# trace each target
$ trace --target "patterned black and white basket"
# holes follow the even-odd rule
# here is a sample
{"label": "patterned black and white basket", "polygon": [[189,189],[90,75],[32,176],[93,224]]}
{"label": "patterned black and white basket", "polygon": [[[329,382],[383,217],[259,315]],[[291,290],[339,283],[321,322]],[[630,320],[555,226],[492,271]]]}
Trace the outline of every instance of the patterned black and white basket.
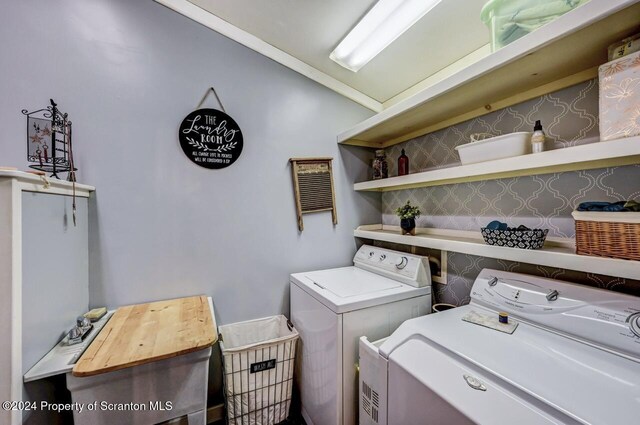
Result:
{"label": "patterned black and white basket", "polygon": [[502,230],[490,229],[485,227],[480,230],[486,243],[490,245],[501,246],[524,249],[539,249],[543,247],[548,231],[548,229],[512,230]]}

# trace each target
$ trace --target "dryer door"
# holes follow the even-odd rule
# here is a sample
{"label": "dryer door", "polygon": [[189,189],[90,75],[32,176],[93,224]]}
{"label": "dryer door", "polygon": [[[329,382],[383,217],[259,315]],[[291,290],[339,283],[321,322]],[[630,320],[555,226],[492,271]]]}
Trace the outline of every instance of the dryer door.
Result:
{"label": "dryer door", "polygon": [[494,376],[485,372],[424,338],[415,338],[409,340],[391,353],[389,360],[388,395],[388,425],[427,423],[431,425],[504,424],[533,425],[556,424],[578,424],[570,418]]}

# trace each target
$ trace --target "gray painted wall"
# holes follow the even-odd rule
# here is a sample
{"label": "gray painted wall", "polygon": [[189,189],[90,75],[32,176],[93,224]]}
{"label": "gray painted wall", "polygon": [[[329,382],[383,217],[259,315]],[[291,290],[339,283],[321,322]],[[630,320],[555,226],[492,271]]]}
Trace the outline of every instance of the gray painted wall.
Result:
{"label": "gray painted wall", "polygon": [[[31,1],[5,3],[0,20],[0,123],[4,133],[0,143],[0,164],[25,168],[25,121],[19,110],[42,107],[53,97],[74,122],[74,143],[80,181],[98,187],[90,206],[90,304],[113,306],[204,293],[214,298],[219,323],[229,323],[288,311],[288,274],[294,272],[349,264],[356,247],[352,232],[356,225],[380,221],[380,196],[355,194],[351,183],[366,179],[369,152],[356,148],[338,148],[335,135],[371,115],[370,111],[264,57],[149,0]],[[227,111],[243,129],[245,143],[242,155],[235,164],[224,170],[205,170],[186,160],[177,141],[177,128],[183,118],[196,106],[206,89],[214,85]],[[333,228],[329,212],[305,216],[305,232],[297,231],[289,157],[333,156],[339,224]]]}

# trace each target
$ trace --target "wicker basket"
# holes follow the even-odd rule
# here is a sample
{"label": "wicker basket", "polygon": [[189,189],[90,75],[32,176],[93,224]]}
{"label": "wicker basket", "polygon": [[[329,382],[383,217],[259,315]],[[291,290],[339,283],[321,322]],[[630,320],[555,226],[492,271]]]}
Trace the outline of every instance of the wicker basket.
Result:
{"label": "wicker basket", "polygon": [[575,220],[576,234],[576,253],[582,255],[598,256],[640,261],[640,213],[632,212],[582,212],[574,211],[572,214]]}

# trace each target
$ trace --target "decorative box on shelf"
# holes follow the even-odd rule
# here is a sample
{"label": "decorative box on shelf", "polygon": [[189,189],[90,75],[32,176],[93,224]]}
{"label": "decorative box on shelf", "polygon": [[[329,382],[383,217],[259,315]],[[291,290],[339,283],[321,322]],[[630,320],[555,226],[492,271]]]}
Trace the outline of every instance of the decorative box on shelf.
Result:
{"label": "decorative box on shelf", "polygon": [[576,254],[596,256],[640,261],[640,212],[591,212],[575,211],[571,214],[575,220],[576,232]]}
{"label": "decorative box on shelf", "polygon": [[607,63],[599,67],[600,92],[599,96],[600,120],[600,134],[603,141],[640,135],[640,51]]}
{"label": "decorative box on shelf", "polygon": [[486,244],[490,245],[533,250],[543,248],[548,232],[548,229],[528,229],[524,230],[514,229],[505,230],[499,229],[494,229],[483,227],[481,233]]}

